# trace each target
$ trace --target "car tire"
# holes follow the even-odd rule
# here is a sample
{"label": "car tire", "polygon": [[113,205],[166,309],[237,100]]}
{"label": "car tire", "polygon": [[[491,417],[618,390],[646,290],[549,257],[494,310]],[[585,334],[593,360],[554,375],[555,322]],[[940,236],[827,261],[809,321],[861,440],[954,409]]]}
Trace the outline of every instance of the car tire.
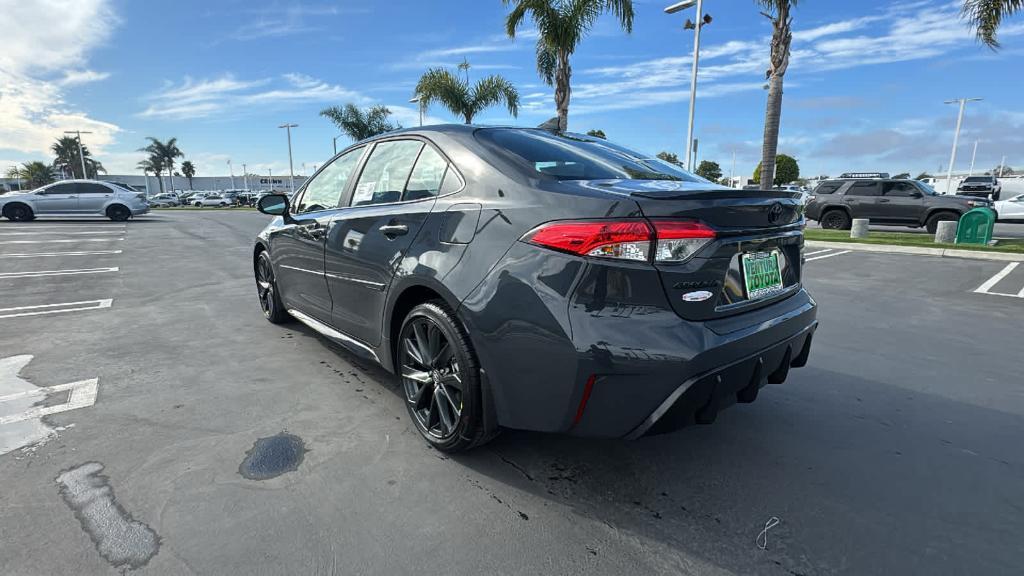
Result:
{"label": "car tire", "polygon": [[193,205],[198,208],[202,208],[202,204],[201,202],[197,202]]}
{"label": "car tire", "polygon": [[960,215],[954,212],[938,212],[928,217],[926,224],[926,228],[929,234],[935,234],[937,231],[938,223],[942,221],[959,221]]}
{"label": "car tire", "polygon": [[3,212],[3,216],[9,220],[15,222],[26,222],[34,220],[35,216],[31,208],[27,205],[19,203],[14,203],[4,207]]}
{"label": "car tire", "polygon": [[844,230],[850,229],[851,225],[851,220],[848,214],[843,209],[832,209],[825,212],[821,217],[820,224],[823,229]]}
{"label": "car tire", "polygon": [[255,267],[255,275],[261,308],[266,319],[274,324],[282,324],[292,319],[281,301],[268,251],[264,250],[258,255]]}
{"label": "car tire", "polygon": [[418,305],[409,312],[403,322],[396,344],[396,371],[401,377],[403,394],[409,415],[417,429],[429,444],[442,452],[451,453],[463,451],[487,442],[492,436],[487,434],[483,422],[482,402],[479,364],[468,335],[451,310],[443,301],[437,300]]}
{"label": "car tire", "polygon": [[107,208],[106,213],[107,217],[112,221],[119,222],[127,221],[131,216],[131,212],[126,206],[114,204]]}

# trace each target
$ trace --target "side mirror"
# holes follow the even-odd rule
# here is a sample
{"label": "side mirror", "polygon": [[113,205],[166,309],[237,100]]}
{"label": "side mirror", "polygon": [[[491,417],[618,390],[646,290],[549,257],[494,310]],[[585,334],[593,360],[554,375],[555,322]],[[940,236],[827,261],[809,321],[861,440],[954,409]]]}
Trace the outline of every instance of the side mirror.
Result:
{"label": "side mirror", "polygon": [[274,194],[276,195],[268,195],[263,197],[258,201],[257,206],[258,211],[265,214],[279,216],[283,216],[287,214],[289,209],[289,201],[287,196]]}
{"label": "side mirror", "polygon": [[911,193],[911,196],[914,198],[918,198],[918,199],[923,197],[923,193],[922,193],[919,191],[915,191]]}

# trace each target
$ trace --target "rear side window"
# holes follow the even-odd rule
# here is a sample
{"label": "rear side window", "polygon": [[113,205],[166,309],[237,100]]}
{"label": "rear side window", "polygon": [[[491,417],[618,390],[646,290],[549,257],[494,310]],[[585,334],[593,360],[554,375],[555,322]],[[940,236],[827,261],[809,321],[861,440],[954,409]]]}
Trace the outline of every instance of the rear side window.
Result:
{"label": "rear side window", "polygon": [[49,188],[41,193],[49,195],[52,194],[73,194],[77,193],[76,185],[72,183],[68,183],[66,184],[58,184]]}
{"label": "rear side window", "polygon": [[854,182],[847,190],[845,194],[847,196],[880,196],[880,186],[878,182]]}
{"label": "rear side window", "polygon": [[410,140],[379,142],[374,148],[362,171],[353,194],[351,206],[358,206],[396,202],[400,200],[415,162],[424,145],[420,141]]}
{"label": "rear side window", "polygon": [[884,184],[884,196],[889,197],[911,197],[917,195],[919,192],[917,188],[908,182],[889,182]]}
{"label": "rear side window", "polygon": [[77,193],[82,194],[109,194],[112,192],[110,188],[100,184],[90,183],[78,183],[76,186]]}
{"label": "rear side window", "polygon": [[436,151],[431,146],[425,146],[419,156],[410,176],[402,200],[416,200],[436,196],[440,189],[448,167],[447,161]]}
{"label": "rear side window", "polygon": [[817,195],[822,194],[831,194],[835,192],[842,186],[842,182],[836,181],[828,181],[820,183],[814,190],[813,194]]}

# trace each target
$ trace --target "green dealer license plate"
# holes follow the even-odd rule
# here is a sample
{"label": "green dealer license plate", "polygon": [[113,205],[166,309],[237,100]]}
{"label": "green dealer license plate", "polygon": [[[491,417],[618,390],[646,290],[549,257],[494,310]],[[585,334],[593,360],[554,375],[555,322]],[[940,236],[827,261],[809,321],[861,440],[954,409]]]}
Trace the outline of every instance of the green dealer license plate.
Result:
{"label": "green dealer license plate", "polygon": [[783,290],[783,282],[780,270],[781,253],[777,250],[767,252],[748,253],[742,254],[742,261],[747,299],[752,300],[770,296]]}

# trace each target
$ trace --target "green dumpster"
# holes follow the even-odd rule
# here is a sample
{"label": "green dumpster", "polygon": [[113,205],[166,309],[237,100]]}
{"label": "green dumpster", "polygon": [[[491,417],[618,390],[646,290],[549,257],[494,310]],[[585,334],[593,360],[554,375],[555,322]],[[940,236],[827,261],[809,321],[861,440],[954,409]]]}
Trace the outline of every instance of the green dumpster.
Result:
{"label": "green dumpster", "polygon": [[956,244],[971,244],[986,245],[991,241],[997,213],[988,208],[981,207],[970,210],[961,217],[958,226]]}

